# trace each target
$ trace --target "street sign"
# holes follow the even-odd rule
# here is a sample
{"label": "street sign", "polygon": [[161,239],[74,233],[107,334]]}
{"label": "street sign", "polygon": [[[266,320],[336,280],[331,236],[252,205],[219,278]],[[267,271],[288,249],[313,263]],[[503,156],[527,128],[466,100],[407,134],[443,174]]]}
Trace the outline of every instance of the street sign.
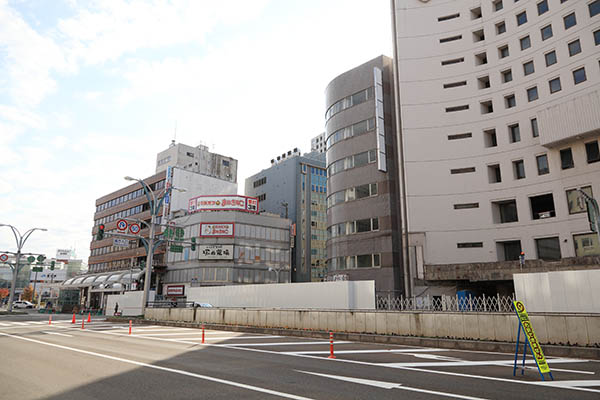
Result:
{"label": "street sign", "polygon": [[181,245],[171,245],[170,247],[170,251],[174,253],[182,253],[183,251],[183,246]]}
{"label": "street sign", "polygon": [[174,234],[173,229],[171,227],[167,227],[163,233],[164,237],[168,239],[172,238]]}
{"label": "street sign", "polygon": [[113,246],[120,247],[128,247],[129,245],[129,241],[128,239],[118,238],[113,238]]}
{"label": "street sign", "polygon": [[39,266],[41,267],[33,267],[32,266],[31,271],[36,272],[41,272],[43,271],[43,267]]}
{"label": "street sign", "polygon": [[7,254],[1,254],[0,257],[0,261],[2,262],[6,262],[8,259],[9,258]]}
{"label": "street sign", "polygon": [[116,225],[118,230],[121,231],[126,231],[128,227],[128,224],[126,220],[122,219],[118,220]]}
{"label": "street sign", "polygon": [[139,224],[135,223],[129,226],[129,229],[130,233],[135,235],[139,233],[141,229]]}
{"label": "street sign", "polygon": [[37,261],[39,262],[43,262],[46,258],[44,255],[40,255],[37,257]]}
{"label": "street sign", "polygon": [[184,229],[179,227],[178,226],[175,230],[175,240],[182,241],[184,237]]}
{"label": "street sign", "polygon": [[33,256],[29,256],[27,259],[27,260],[29,263],[33,263],[35,261],[35,257]]}

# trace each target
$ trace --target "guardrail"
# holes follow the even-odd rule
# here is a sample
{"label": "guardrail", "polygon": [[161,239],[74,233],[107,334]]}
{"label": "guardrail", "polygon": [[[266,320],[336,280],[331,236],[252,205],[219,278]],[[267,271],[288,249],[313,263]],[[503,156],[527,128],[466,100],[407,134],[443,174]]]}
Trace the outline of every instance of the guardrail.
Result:
{"label": "guardrail", "polygon": [[380,293],[376,295],[376,309],[381,310],[408,311],[467,312],[495,312],[502,313],[513,312],[513,306],[514,296],[501,296],[498,294],[495,296],[488,296],[484,295],[480,296],[449,296],[445,295],[439,296],[423,296],[406,298],[402,296],[396,297],[389,294],[387,295]]}

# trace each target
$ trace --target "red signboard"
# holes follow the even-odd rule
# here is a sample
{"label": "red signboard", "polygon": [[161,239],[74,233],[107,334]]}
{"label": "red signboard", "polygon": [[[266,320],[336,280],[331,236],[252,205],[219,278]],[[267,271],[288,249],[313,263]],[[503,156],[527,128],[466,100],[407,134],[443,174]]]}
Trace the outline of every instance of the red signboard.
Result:
{"label": "red signboard", "polygon": [[241,211],[253,213],[258,213],[259,207],[258,198],[238,195],[211,195],[209,196],[199,196],[189,200],[188,208],[188,212],[193,213],[203,211]]}
{"label": "red signboard", "polygon": [[218,222],[214,223],[200,223],[200,237],[235,237],[235,224],[231,222]]}
{"label": "red signboard", "polygon": [[185,286],[183,285],[170,285],[166,287],[167,296],[184,296],[185,290]]}

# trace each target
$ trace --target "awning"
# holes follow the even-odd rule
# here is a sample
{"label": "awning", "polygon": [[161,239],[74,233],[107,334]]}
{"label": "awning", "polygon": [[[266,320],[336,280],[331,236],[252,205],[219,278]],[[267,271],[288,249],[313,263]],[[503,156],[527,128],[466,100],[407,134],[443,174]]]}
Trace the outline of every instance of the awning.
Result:
{"label": "awning", "polygon": [[72,278],[62,283],[61,287],[65,288],[88,287],[103,289],[121,290],[132,281],[138,280],[143,273],[143,271],[137,269],[132,271],[126,270],[124,271],[110,272],[99,274],[90,274]]}

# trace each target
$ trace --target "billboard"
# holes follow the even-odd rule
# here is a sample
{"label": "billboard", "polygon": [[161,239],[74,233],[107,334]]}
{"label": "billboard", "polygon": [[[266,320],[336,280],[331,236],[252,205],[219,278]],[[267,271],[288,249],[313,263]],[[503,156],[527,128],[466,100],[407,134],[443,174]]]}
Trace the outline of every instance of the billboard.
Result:
{"label": "billboard", "polygon": [[71,250],[69,249],[57,249],[56,254],[56,260],[69,260],[71,256]]}
{"label": "billboard", "polygon": [[188,209],[189,214],[202,211],[223,211],[227,210],[232,211],[241,211],[254,213],[258,213],[258,200],[257,198],[238,195],[211,195],[207,196],[199,196],[189,200]]}
{"label": "billboard", "polygon": [[220,245],[199,245],[199,260],[233,260],[233,245]]}
{"label": "billboard", "polygon": [[183,296],[185,293],[185,286],[183,285],[171,285],[167,286],[166,291],[167,296]]}
{"label": "billboard", "polygon": [[222,223],[200,223],[200,237],[234,237],[235,231],[235,224],[230,222],[226,222]]}

